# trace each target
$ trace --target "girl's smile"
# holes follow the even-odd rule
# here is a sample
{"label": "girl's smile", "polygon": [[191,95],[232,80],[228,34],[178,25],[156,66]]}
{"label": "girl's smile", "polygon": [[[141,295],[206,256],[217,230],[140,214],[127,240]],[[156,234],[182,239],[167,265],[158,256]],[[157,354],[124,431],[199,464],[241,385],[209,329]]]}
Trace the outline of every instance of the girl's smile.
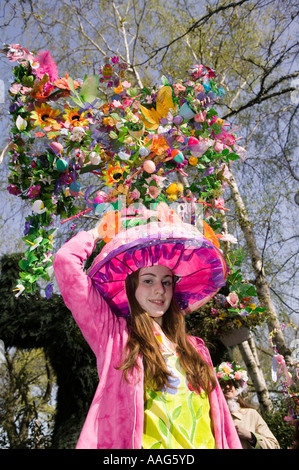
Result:
{"label": "girl's smile", "polygon": [[162,317],[169,307],[173,296],[173,273],[167,266],[154,266],[140,269],[139,275],[138,286],[135,293],[136,298],[140,306],[153,318],[159,323],[162,324]]}

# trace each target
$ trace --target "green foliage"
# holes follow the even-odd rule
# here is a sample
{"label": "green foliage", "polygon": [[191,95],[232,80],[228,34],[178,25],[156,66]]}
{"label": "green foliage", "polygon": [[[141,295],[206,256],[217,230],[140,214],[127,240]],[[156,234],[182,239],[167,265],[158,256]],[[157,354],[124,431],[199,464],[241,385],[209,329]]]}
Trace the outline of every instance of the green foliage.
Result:
{"label": "green foliage", "polygon": [[50,300],[40,296],[38,292],[28,299],[20,297],[17,299],[11,294],[14,288],[15,276],[18,270],[19,255],[4,256],[1,260],[0,307],[0,336],[6,347],[15,347],[21,349],[43,348],[55,373],[58,387],[56,415],[52,441],[52,448],[74,448],[80,432],[81,426],[89,408],[98,381],[95,358],[72,317],[69,311],[65,306],[61,296],[54,294]]}
{"label": "green foliage", "polygon": [[295,432],[295,428],[290,424],[284,420],[284,417],[288,415],[288,408],[285,400],[278,399],[274,399],[272,402],[274,406],[273,410],[265,415],[264,418],[273,434],[274,434],[279,443],[281,449],[288,449],[292,448],[294,439]]}

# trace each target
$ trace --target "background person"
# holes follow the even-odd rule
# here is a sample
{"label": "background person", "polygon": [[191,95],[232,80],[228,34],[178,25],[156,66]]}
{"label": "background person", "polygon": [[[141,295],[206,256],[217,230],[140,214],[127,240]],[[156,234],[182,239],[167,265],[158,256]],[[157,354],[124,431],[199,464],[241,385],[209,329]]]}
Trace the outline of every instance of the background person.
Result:
{"label": "background person", "polygon": [[247,387],[247,383],[248,379],[247,372],[234,362],[233,363],[223,362],[216,369],[216,374],[228,405],[238,434],[242,445],[243,449],[279,449],[279,443],[264,420],[254,407],[249,404],[242,398],[241,393],[245,391]]}

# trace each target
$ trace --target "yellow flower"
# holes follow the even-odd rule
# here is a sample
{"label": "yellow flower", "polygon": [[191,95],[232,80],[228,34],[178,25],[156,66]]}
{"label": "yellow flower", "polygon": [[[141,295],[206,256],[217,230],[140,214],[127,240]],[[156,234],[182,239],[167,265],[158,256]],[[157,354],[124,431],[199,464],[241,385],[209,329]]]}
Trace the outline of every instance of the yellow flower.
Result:
{"label": "yellow flower", "polygon": [[169,195],[176,195],[179,191],[178,185],[176,183],[172,183],[166,190],[166,193]]}
{"label": "yellow flower", "polygon": [[235,319],[234,322],[238,327],[241,327],[242,325],[241,321],[237,319]]}
{"label": "yellow flower", "polygon": [[75,109],[67,108],[66,107],[64,116],[62,117],[64,118],[66,123],[73,125],[75,127],[82,127],[87,126],[89,125],[89,121],[86,117],[87,112],[79,113],[79,108],[73,108]]}
{"label": "yellow flower", "polygon": [[123,173],[128,170],[128,166],[121,167],[120,165],[113,166],[113,165],[108,164],[108,169],[103,171],[103,178],[108,186],[109,187],[123,179]]}
{"label": "yellow flower", "polygon": [[117,121],[110,117],[106,117],[104,118],[103,119],[103,124],[107,126],[111,126],[110,127],[114,126]]}
{"label": "yellow flower", "polygon": [[215,122],[215,124],[222,126],[224,125],[224,120],[220,118],[217,118]]}
{"label": "yellow flower", "polygon": [[198,162],[198,158],[193,156],[190,156],[189,160],[189,164],[193,166],[195,166]]}
{"label": "yellow flower", "polygon": [[254,303],[250,304],[249,303],[249,307],[253,310],[257,309],[256,308],[256,304],[252,304]]}
{"label": "yellow flower", "polygon": [[50,127],[56,128],[60,128],[61,126],[57,123],[56,118],[60,113],[59,110],[55,110],[45,103],[41,103],[41,107],[36,107],[34,111],[31,112],[31,118],[34,122],[33,123],[34,126],[39,126],[42,128],[52,126]]}

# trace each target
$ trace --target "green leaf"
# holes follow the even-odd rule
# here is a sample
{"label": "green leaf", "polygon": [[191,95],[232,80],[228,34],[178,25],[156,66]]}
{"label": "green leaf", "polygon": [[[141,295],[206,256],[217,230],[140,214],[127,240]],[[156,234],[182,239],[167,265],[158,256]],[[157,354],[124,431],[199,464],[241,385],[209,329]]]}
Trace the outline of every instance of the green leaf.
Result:
{"label": "green leaf", "polygon": [[18,264],[19,264],[19,266],[22,270],[26,271],[29,267],[29,262],[27,260],[23,259],[21,259]]}
{"label": "green leaf", "polygon": [[83,82],[80,95],[84,102],[92,103],[96,98],[98,93],[98,89],[99,79],[97,75],[94,75],[87,77],[85,81]]}
{"label": "green leaf", "polygon": [[161,447],[162,442],[160,441],[158,441],[154,443],[150,448],[151,449],[160,449]]}
{"label": "green leaf", "polygon": [[73,93],[77,94],[75,88],[74,84],[74,80],[70,77],[69,76],[67,82],[70,89]]}
{"label": "green leaf", "polygon": [[195,418],[196,416],[196,420],[200,418],[202,415],[202,404],[198,410],[197,410],[196,414]]}
{"label": "green leaf", "polygon": [[179,425],[179,428],[183,435],[189,440],[190,438],[188,433],[186,429],[181,425]]}
{"label": "green leaf", "polygon": [[164,86],[169,85],[168,79],[163,75],[161,78],[161,81]]}
{"label": "green leaf", "polygon": [[182,405],[181,405],[176,408],[175,409],[172,414],[172,419],[173,421],[177,419],[179,416],[182,410]]}
{"label": "green leaf", "polygon": [[162,418],[159,417],[159,427],[162,433],[166,436],[168,435],[168,429],[165,423]]}
{"label": "green leaf", "polygon": [[237,154],[231,153],[229,154],[228,155],[228,159],[234,161],[234,160],[238,160],[240,158]]}

